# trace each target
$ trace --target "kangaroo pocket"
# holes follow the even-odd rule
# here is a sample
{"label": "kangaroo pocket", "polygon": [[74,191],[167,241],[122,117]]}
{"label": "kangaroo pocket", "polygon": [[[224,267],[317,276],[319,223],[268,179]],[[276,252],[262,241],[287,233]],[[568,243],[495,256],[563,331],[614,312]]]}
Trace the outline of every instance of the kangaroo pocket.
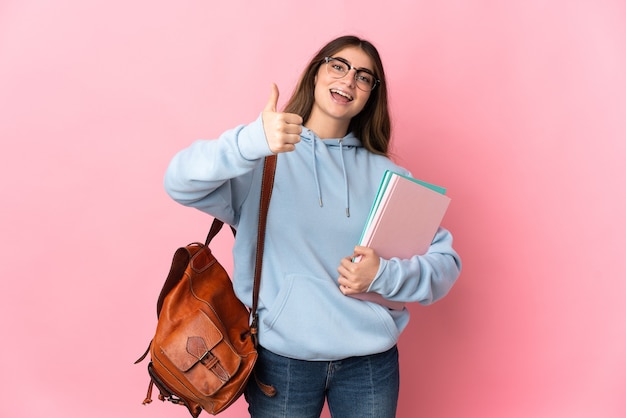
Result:
{"label": "kangaroo pocket", "polygon": [[336,358],[370,354],[386,350],[398,340],[399,332],[392,318],[384,307],[348,297],[342,294],[334,282],[327,279],[301,275],[289,275],[274,301],[262,315],[262,328],[260,332],[260,340],[262,344],[281,353],[297,358],[316,359]]}

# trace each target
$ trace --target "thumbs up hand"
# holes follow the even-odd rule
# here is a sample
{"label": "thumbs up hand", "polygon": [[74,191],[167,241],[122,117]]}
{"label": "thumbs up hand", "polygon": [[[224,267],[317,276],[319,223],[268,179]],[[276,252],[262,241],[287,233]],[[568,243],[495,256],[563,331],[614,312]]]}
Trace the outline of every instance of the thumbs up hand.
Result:
{"label": "thumbs up hand", "polygon": [[279,112],[276,109],[279,95],[279,91],[277,85],[272,83],[271,93],[268,101],[262,113],[262,118],[265,135],[270,149],[273,153],[289,152],[295,150],[295,144],[300,142],[300,135],[302,131],[302,117],[296,114]]}

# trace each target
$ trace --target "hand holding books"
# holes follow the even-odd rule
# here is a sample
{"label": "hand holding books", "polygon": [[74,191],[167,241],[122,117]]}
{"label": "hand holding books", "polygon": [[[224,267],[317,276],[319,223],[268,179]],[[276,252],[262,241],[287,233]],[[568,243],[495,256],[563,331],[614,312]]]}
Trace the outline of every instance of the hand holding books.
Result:
{"label": "hand holding books", "polygon": [[[380,185],[360,240],[359,245],[372,248],[381,258],[388,259],[395,257],[407,259],[415,255],[421,255],[427,252],[441,222],[450,202],[450,198],[445,195],[445,189],[413,178],[386,170]],[[371,300],[394,309],[403,309],[404,303],[385,300],[380,294],[370,292],[350,296],[365,300]],[[351,261],[358,262],[361,258],[355,257]]]}

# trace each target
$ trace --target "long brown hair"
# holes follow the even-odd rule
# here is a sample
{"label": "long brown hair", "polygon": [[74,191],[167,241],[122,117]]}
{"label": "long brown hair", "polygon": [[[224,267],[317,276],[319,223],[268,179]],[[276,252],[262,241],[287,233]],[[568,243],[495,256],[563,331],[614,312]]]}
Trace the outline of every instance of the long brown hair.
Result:
{"label": "long brown hair", "polygon": [[377,49],[369,42],[354,36],[349,35],[334,39],[319,50],[313,57],[303,72],[297,85],[291,97],[285,107],[285,112],[299,114],[305,122],[309,119],[314,102],[315,78],[318,70],[325,58],[333,55],[344,48],[352,46],[360,47],[372,60],[374,66],[373,70],[380,83],[372,90],[367,103],[360,113],[352,118],[349,127],[349,131],[353,132],[361,141],[366,149],[377,154],[388,155],[391,130],[391,124],[388,107],[386,81],[382,63]]}

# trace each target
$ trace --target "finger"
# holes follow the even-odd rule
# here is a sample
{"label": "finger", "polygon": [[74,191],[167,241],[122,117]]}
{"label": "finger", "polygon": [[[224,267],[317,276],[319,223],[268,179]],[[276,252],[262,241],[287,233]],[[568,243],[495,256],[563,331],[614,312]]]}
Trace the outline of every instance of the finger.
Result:
{"label": "finger", "polygon": [[272,152],[277,153],[284,153],[291,152],[295,151],[295,145],[291,144],[284,144],[274,149],[272,149]]}
{"label": "finger", "polygon": [[284,113],[283,116],[286,123],[294,125],[302,125],[303,121],[302,117],[300,115],[292,113]]}
{"label": "finger", "polygon": [[356,268],[357,267],[353,261],[353,258],[357,255],[354,255],[350,257],[346,257],[341,260],[341,265],[344,270],[348,273],[352,273]]}
{"label": "finger", "polygon": [[347,259],[345,258],[340,261],[340,265],[338,266],[337,270],[341,277],[342,276],[346,276],[350,274],[350,272],[349,268],[351,264],[354,264],[345,260]]}
{"label": "finger", "polygon": [[267,111],[276,112],[279,95],[279,91],[277,85],[273,82],[271,86],[271,91],[269,99],[263,111]]}
{"label": "finger", "polygon": [[356,246],[354,250],[355,252],[360,254],[372,256],[375,255],[375,252],[373,248],[364,246]]}
{"label": "finger", "polygon": [[350,288],[350,283],[347,279],[346,277],[340,275],[338,278],[338,281],[337,281],[341,288],[342,287],[348,289]]}
{"label": "finger", "polygon": [[359,292],[354,289],[351,288],[351,287],[343,285],[342,285],[339,287],[341,292],[345,295],[349,295],[359,293]]}
{"label": "finger", "polygon": [[302,134],[302,129],[301,125],[298,125],[287,123],[282,128],[283,133],[297,137],[299,139],[301,132]]}

